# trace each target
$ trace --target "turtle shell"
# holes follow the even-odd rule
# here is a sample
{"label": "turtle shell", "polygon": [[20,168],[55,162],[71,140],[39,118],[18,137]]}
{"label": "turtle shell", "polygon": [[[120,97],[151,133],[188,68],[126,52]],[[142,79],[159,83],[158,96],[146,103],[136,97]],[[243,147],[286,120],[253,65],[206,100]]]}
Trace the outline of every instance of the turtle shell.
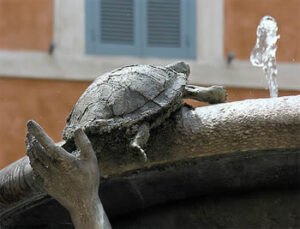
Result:
{"label": "turtle shell", "polygon": [[155,125],[159,125],[162,121],[154,120],[161,116],[167,116],[172,112],[179,108],[182,104],[182,97],[184,85],[186,84],[187,78],[186,74],[176,72],[172,68],[147,65],[130,65],[115,70],[98,77],[86,90],[79,99],[75,105],[67,120],[67,124],[63,132],[63,137],[65,140],[73,138],[73,134],[76,128],[82,128],[87,132],[92,132],[102,133],[109,132],[114,129],[127,128],[135,124],[144,120],[150,121],[151,128]]}

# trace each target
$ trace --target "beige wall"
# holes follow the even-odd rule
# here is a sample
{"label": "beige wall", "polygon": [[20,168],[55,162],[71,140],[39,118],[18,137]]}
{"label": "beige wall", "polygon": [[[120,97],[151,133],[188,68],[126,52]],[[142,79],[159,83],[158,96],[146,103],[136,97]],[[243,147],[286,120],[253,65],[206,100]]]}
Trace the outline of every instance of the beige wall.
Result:
{"label": "beige wall", "polygon": [[277,57],[278,61],[291,62],[300,62],[300,47],[299,43],[300,37],[300,0],[247,0],[249,1],[241,0],[224,0],[225,20],[224,35],[224,55],[226,55],[232,51],[236,53],[236,58],[241,59],[249,59],[250,53],[256,41],[256,28],[261,18],[266,15],[271,15],[276,19],[281,37],[278,41],[278,46]]}
{"label": "beige wall", "polygon": [[41,50],[48,51],[49,45],[53,38],[53,0],[0,0],[0,49],[21,50]]}

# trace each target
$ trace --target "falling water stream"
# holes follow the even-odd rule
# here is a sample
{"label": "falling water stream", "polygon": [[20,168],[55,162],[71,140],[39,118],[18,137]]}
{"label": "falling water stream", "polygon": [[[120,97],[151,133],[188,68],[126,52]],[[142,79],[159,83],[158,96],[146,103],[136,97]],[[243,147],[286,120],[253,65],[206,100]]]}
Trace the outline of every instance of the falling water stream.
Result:
{"label": "falling water stream", "polygon": [[277,74],[278,73],[276,61],[276,52],[277,48],[276,43],[280,36],[276,34],[278,29],[277,24],[274,18],[270,16],[264,16],[261,20],[257,28],[257,33],[256,31],[257,37],[256,44],[251,53],[250,60],[253,66],[262,67],[267,79],[270,92],[270,97],[278,97],[278,93]]}

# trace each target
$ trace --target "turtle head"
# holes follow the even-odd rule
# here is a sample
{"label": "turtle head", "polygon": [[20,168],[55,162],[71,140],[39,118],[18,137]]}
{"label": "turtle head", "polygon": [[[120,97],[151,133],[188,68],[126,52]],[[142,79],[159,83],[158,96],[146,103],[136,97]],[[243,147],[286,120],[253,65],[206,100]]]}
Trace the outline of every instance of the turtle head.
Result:
{"label": "turtle head", "polygon": [[183,73],[188,77],[190,73],[190,66],[186,63],[182,61],[178,61],[178,62],[173,63],[166,66],[168,68],[172,69],[177,72],[179,73]]}

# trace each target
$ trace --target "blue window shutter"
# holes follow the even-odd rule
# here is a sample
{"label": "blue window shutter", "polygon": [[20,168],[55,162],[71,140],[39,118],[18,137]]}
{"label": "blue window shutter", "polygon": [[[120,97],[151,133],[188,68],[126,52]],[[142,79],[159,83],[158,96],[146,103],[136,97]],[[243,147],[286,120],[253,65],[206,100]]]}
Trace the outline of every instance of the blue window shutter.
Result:
{"label": "blue window shutter", "polygon": [[133,55],[141,55],[141,42],[139,32],[140,22],[138,14],[139,0],[85,0],[86,18],[86,50],[88,54],[102,54]]}
{"label": "blue window shutter", "polygon": [[196,42],[197,44],[197,27],[196,10],[197,6],[196,5],[196,0],[182,0],[185,1],[184,7],[185,15],[185,22],[184,22],[186,29],[185,34],[186,32],[185,38],[186,36],[186,56],[187,58],[196,59],[197,47]]}
{"label": "blue window shutter", "polygon": [[177,58],[195,58],[195,19],[195,0],[143,0],[144,6],[143,19],[144,23],[142,35],[143,45],[143,55],[148,56],[155,56]]}
{"label": "blue window shutter", "polygon": [[196,58],[196,35],[195,0],[85,0],[86,30],[86,52],[89,54],[104,54],[127,55],[181,58]]}

